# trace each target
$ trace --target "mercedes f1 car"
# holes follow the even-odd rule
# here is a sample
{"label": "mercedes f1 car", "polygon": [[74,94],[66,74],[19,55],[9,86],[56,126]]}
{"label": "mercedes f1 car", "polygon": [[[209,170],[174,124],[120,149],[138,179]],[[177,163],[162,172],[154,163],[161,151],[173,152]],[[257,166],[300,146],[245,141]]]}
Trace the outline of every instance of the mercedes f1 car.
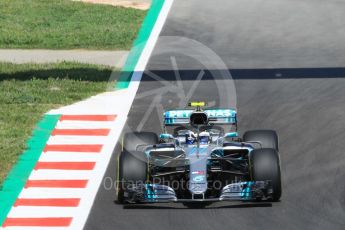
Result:
{"label": "mercedes f1 car", "polygon": [[238,137],[237,126],[237,113],[235,109],[203,109],[205,102],[193,102],[189,104],[193,109],[172,110],[164,112],[164,132],[158,136],[154,133],[146,132],[140,132],[128,133],[123,136],[122,151],[118,158],[117,189],[117,203],[147,203],[170,202],[180,202],[188,206],[192,204],[207,204],[218,201],[279,201],[282,192],[279,151],[278,146],[278,136],[274,130],[255,130],[245,132],[242,138]]}

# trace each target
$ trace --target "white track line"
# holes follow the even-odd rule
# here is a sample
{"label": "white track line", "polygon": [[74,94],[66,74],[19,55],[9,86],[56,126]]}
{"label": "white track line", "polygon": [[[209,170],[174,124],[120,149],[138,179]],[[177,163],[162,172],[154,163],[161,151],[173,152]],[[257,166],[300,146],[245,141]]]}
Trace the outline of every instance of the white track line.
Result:
{"label": "white track line", "polygon": [[19,198],[80,198],[84,196],[85,194],[85,189],[73,188],[60,188],[62,189],[54,188],[30,188],[26,189],[23,189],[19,196]]}
{"label": "white track line", "polygon": [[114,127],[116,124],[116,122],[107,122],[85,121],[59,121],[57,124],[56,128],[61,129],[95,129],[106,128],[110,129]]}
{"label": "white track line", "polygon": [[98,154],[90,153],[76,153],[72,152],[68,153],[64,152],[47,152],[40,155],[39,161],[46,162],[65,162],[66,160],[66,155],[65,157],[66,153],[70,159],[73,159],[73,162],[96,162],[102,157]]}
{"label": "white track line", "polygon": [[51,136],[48,141],[47,144],[51,145],[70,144],[80,145],[81,144],[101,144],[101,145],[108,142],[109,140],[110,139],[106,136],[68,136],[62,135],[64,136]]}
{"label": "white track line", "polygon": [[19,206],[17,207],[13,207],[11,211],[10,215],[7,216],[10,218],[23,218],[42,217],[73,217],[78,208],[76,207],[48,207],[42,206],[44,207],[26,206]]}
{"label": "white track line", "polygon": [[30,175],[29,180],[89,180],[93,175],[93,170],[49,170],[43,169],[45,170],[34,170]]}
{"label": "white track line", "polygon": [[[50,111],[48,114],[53,114],[76,115],[82,115],[80,114],[89,115],[108,115],[115,114],[114,110],[118,116],[118,117],[122,117],[123,115],[127,116],[127,110],[131,104],[129,100],[129,94],[133,93],[127,90],[129,89],[123,89],[125,90],[112,91],[97,95],[83,101],[75,103],[74,104]],[[90,106],[92,103],[93,107],[91,109]]]}

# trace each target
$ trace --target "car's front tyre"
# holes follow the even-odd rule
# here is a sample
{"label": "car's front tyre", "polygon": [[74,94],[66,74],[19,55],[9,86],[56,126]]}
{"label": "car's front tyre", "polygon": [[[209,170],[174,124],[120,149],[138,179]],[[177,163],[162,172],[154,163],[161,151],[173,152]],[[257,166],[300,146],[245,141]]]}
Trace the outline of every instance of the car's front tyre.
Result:
{"label": "car's front tyre", "polygon": [[125,201],[124,193],[129,186],[136,185],[145,184],[147,179],[147,159],[145,162],[145,155],[141,152],[134,152],[123,151],[119,157],[118,172],[116,184],[117,190],[116,199],[117,203],[123,204]]}
{"label": "car's front tyre", "polygon": [[147,132],[134,132],[125,134],[122,144],[122,151],[120,154],[118,161],[118,165],[116,185],[116,203],[124,203],[125,199],[124,195],[126,188],[132,184],[144,184],[147,179],[147,157],[143,151],[138,151],[138,148],[142,148],[146,145],[153,145],[158,143],[158,138],[156,134]]}
{"label": "car's front tyre", "polygon": [[279,201],[282,193],[281,180],[280,160],[278,152],[274,149],[265,148],[267,149],[259,149],[253,150],[250,154],[250,169],[251,179],[254,181],[270,181],[272,186],[273,191],[272,198],[273,201]]}

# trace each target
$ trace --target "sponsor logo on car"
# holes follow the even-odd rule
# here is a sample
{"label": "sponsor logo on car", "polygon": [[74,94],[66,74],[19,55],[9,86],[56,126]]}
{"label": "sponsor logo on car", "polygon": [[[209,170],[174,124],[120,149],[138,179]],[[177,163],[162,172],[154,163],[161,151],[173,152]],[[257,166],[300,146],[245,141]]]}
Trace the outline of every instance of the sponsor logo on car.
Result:
{"label": "sponsor logo on car", "polygon": [[[204,112],[210,117],[232,117],[236,115],[236,113],[234,110],[228,109],[214,109],[212,110],[205,110]],[[172,110],[174,111],[169,111],[165,112],[165,118],[189,118],[193,110]]]}
{"label": "sponsor logo on car", "polygon": [[200,175],[193,177],[193,181],[196,182],[200,182],[204,180],[205,176],[203,175]]}

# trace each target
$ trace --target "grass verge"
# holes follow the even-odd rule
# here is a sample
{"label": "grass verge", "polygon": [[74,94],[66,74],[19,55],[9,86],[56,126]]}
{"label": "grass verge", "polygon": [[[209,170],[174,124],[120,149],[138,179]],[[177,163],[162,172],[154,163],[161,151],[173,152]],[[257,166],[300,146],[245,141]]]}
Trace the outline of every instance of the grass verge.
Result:
{"label": "grass verge", "polygon": [[20,155],[26,147],[26,141],[31,135],[33,129],[44,113],[52,109],[75,102],[105,91],[108,84],[108,80],[112,71],[110,68],[87,64],[67,63],[47,64],[20,64],[0,63],[0,166],[0,183],[1,185],[7,173]]}
{"label": "grass verge", "polygon": [[57,0],[53,1],[49,0],[0,0],[0,48],[31,48],[64,49],[75,49],[79,48],[100,49],[127,50],[131,48],[132,43],[136,36],[146,12],[141,10],[104,5],[90,4],[68,0]]}

